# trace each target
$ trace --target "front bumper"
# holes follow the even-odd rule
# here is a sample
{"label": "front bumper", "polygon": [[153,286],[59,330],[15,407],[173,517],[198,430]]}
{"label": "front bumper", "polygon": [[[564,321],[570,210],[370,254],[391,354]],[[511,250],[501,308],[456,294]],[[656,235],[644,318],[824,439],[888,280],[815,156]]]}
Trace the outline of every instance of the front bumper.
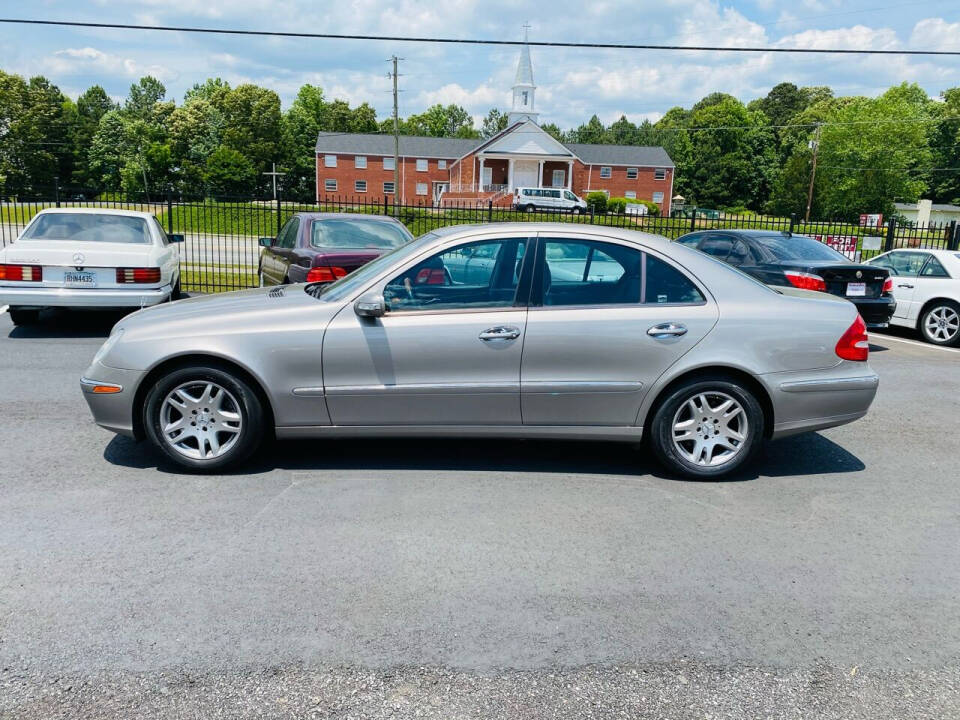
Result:
{"label": "front bumper", "polygon": [[84,289],[41,287],[16,287],[8,285],[0,286],[0,304],[21,307],[78,307],[111,308],[148,307],[166,301],[171,296],[172,288],[169,284],[158,288],[104,289],[96,288]]}
{"label": "front bumper", "polygon": [[[125,370],[108,367],[100,363],[94,363],[85,372],[80,382],[82,392],[96,423],[100,426],[113,432],[135,438],[134,421],[134,402],[136,391],[145,372],[137,370]],[[99,385],[105,385],[119,387],[121,391],[110,393],[95,393],[94,388]]]}

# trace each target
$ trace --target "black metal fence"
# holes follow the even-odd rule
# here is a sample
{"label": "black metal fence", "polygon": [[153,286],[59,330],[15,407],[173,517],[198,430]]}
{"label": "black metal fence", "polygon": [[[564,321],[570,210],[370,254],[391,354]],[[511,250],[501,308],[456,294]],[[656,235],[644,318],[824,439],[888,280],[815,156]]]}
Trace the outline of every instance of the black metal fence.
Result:
{"label": "black metal fence", "polygon": [[39,210],[51,207],[116,208],[153,213],[168,233],[184,234],[185,242],[181,250],[181,277],[184,290],[199,292],[218,292],[258,286],[259,251],[258,238],[275,236],[285,221],[294,213],[304,211],[345,212],[388,215],[400,219],[415,236],[443,226],[474,223],[550,221],[627,228],[675,238],[692,231],[725,228],[773,230],[811,236],[831,246],[856,262],[888,250],[899,247],[957,249],[960,244],[960,227],[954,222],[919,226],[892,220],[871,228],[841,221],[804,222],[796,217],[746,215],[707,217],[692,211],[688,216],[666,217],[625,213],[586,213],[578,215],[557,211],[523,212],[487,203],[439,207],[368,202],[361,198],[342,197],[336,201],[316,204],[270,199],[230,198],[187,200],[169,195],[162,199],[104,194],[92,200],[80,195],[69,198],[51,195],[46,197],[0,198],[0,246],[11,244]]}

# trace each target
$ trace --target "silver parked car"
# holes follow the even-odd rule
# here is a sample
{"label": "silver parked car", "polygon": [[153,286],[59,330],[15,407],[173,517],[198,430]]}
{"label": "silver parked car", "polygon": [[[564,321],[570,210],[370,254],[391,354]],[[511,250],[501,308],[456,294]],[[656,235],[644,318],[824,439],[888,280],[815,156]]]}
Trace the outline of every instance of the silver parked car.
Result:
{"label": "silver parked car", "polygon": [[149,440],[178,465],[211,471],[246,459],[268,432],[283,438],[363,436],[499,436],[636,441],[644,437],[655,456],[675,474],[716,478],[746,464],[765,439],[839,425],[864,416],[874,397],[879,380],[867,364],[867,332],[854,306],[842,299],[792,288],[776,291],[710,256],[652,235],[603,227],[527,223],[455,227],[431,232],[376,259],[335,283],[266,288],[187,300],[138,312],[119,322],[80,382],[97,424],[115,432]]}

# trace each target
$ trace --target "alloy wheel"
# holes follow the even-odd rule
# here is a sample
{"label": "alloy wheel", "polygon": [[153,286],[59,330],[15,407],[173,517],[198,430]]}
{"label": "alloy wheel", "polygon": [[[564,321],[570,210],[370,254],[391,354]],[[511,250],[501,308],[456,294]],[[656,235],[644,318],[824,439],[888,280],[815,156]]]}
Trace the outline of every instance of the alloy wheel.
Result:
{"label": "alloy wheel", "polygon": [[938,306],[926,314],[924,325],[927,336],[936,342],[945,343],[954,339],[960,331],[960,314],[951,306]]}
{"label": "alloy wheel", "polygon": [[729,463],[741,452],[748,438],[749,428],[746,412],[741,404],[734,398],[726,393],[715,391],[708,391],[694,395],[681,405],[674,416],[672,426],[672,440],[675,451],[689,462],[701,467],[715,467]]}
{"label": "alloy wheel", "polygon": [[169,392],[162,402],[160,413],[160,428],[162,437],[168,446],[184,457],[196,460],[207,460],[219,457],[229,452],[239,439],[243,424],[239,403],[232,393],[215,382],[203,380],[185,382]]}

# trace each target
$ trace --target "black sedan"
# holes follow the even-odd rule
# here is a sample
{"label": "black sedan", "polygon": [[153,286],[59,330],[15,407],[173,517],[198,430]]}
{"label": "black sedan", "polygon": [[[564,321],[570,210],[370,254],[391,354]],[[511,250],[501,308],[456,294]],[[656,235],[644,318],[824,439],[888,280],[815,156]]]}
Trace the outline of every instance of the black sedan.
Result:
{"label": "black sedan", "polygon": [[680,237],[675,242],[694,247],[747,273],[768,285],[789,286],[828,293],[846,298],[854,304],[867,325],[874,328],[887,326],[896,306],[892,291],[892,281],[887,270],[870,265],[853,263],[840,253],[811,237],[783,232],[756,230],[710,230],[690,233]]}
{"label": "black sedan", "polygon": [[261,285],[273,285],[306,282],[330,283],[342,277],[377,257],[413,239],[413,236],[401,222],[387,216],[341,213],[301,212],[291,216],[275,238],[260,238],[261,251],[259,272]]}

